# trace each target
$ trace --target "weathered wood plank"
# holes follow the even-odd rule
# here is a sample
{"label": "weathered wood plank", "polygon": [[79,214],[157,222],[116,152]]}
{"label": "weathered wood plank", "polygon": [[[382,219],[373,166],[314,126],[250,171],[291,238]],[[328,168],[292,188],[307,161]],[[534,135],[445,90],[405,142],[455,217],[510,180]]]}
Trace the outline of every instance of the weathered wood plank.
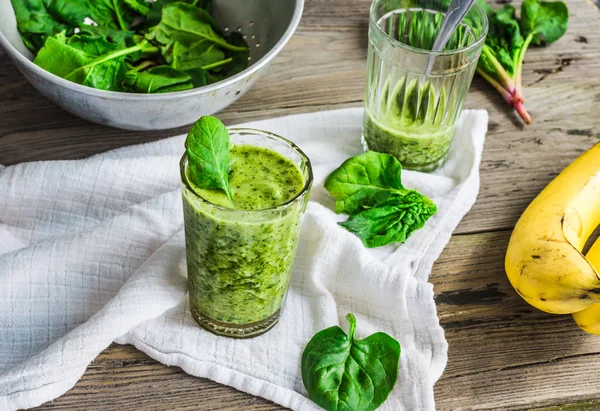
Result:
{"label": "weathered wood plank", "polygon": [[449,343],[449,362],[444,374],[436,386],[436,400],[440,410],[479,410],[522,409],[554,405],[600,397],[600,388],[593,376],[599,371],[600,339],[585,333],[578,328],[570,316],[559,316],[547,314],[533,308],[524,302],[511,287],[504,273],[504,255],[511,231],[475,235],[454,236],[436,265],[432,275],[440,319]]}
{"label": "weathered wood plank", "polygon": [[88,368],[85,375],[69,393],[36,409],[71,410],[77,409],[94,410],[146,410],[150,411],[177,410],[201,410],[228,411],[239,410],[264,411],[285,409],[262,398],[256,398],[244,393],[208,380],[192,377],[176,367],[167,367],[151,359],[131,346],[121,346],[113,345],[102,353]]}

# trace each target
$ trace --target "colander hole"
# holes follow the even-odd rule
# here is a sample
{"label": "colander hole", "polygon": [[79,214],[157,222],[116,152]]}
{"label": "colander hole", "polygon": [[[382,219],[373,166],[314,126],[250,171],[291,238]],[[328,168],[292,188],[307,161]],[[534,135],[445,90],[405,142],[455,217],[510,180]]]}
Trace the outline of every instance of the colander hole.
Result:
{"label": "colander hole", "polygon": [[255,39],[256,36],[253,34],[251,37],[251,39]]}
{"label": "colander hole", "polygon": [[224,30],[225,32],[229,31],[229,27],[225,27]]}
{"label": "colander hole", "polygon": [[255,25],[254,24],[254,21],[250,21],[249,24],[251,26]]}
{"label": "colander hole", "polygon": [[252,59],[250,55],[248,58],[248,62],[249,61]]}
{"label": "colander hole", "polygon": [[246,39],[247,37],[248,36],[244,34],[243,37],[243,39]]}
{"label": "colander hole", "polygon": [[238,32],[241,32],[242,30],[242,28],[238,26],[237,29]]}
{"label": "colander hole", "polygon": [[257,42],[255,46],[256,48],[260,47],[260,43]]}

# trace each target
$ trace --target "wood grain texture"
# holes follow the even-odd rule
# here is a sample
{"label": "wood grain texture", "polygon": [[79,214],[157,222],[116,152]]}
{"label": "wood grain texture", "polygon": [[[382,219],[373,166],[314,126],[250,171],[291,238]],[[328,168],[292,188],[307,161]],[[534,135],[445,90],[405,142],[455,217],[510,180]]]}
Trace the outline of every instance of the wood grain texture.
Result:
{"label": "wood grain texture", "polygon": [[[526,128],[487,84],[476,77],[467,102],[467,108],[486,108],[490,115],[490,128],[481,166],[481,195],[435,266],[431,279],[435,286],[439,314],[449,342],[449,363],[436,388],[436,398],[439,410],[514,410],[569,405],[573,410],[599,409],[600,340],[579,330],[569,316],[553,316],[539,312],[523,302],[511,288],[504,273],[503,258],[512,227],[528,203],[565,166],[600,139],[600,13],[590,0],[568,0],[571,17],[569,32],[552,47],[532,49],[527,55],[524,70],[525,96],[535,124]],[[364,91],[368,11],[370,0],[308,0],[300,28],[266,74],[249,93],[219,115],[228,124],[275,116],[362,105]],[[206,380],[189,376],[177,368],[163,366],[133,348],[113,345],[100,355],[70,393],[38,409],[87,410],[283,410],[279,406]],[[43,98],[29,85],[0,48],[0,164],[10,165],[21,161],[80,158],[120,146],[151,141],[185,131],[129,132],[93,125],[70,115]]]}

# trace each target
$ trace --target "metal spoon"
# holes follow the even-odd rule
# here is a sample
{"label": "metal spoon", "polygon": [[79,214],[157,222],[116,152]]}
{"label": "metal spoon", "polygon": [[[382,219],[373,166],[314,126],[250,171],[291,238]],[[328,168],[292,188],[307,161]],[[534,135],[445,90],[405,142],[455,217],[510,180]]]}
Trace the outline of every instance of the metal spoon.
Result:
{"label": "metal spoon", "polygon": [[[463,19],[466,15],[475,1],[476,0],[452,0],[452,1],[444,18],[440,31],[434,43],[432,50],[434,52],[438,52],[443,50],[460,24]],[[432,68],[435,57],[432,55],[428,57],[426,72],[428,75]]]}

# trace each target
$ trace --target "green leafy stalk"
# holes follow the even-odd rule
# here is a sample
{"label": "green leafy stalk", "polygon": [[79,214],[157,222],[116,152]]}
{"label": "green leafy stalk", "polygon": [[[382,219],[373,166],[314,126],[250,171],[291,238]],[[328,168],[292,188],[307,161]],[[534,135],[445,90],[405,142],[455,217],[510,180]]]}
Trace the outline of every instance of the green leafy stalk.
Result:
{"label": "green leafy stalk", "polygon": [[386,401],[397,380],[401,349],[400,343],[386,333],[378,332],[362,340],[355,339],[356,319],[353,314],[347,314],[349,329],[348,336],[338,325],[323,330],[314,335],[303,351],[301,365],[303,382],[310,398],[317,404],[328,411],[373,411]]}
{"label": "green leafy stalk", "polygon": [[211,116],[203,116],[193,126],[188,134],[185,145],[189,163],[189,175],[193,184],[200,188],[207,189],[223,189],[231,201],[232,193],[229,181],[229,174],[231,163],[229,148],[230,138],[227,129],[219,119]]}
{"label": "green leafy stalk", "polygon": [[349,214],[348,220],[339,224],[360,238],[365,246],[371,248],[404,241],[415,231],[423,227],[427,220],[437,212],[437,208],[431,200],[416,191],[404,188],[401,182],[401,163],[391,155],[370,151],[349,159],[329,175],[325,182],[325,187],[336,200],[336,212]]}
{"label": "green leafy stalk", "polygon": [[507,5],[495,11],[483,0],[477,0],[488,16],[490,28],[477,69],[478,73],[496,89],[503,97],[519,114],[526,124],[531,124],[531,118],[524,106],[522,79],[523,64],[525,55],[530,45],[543,45],[553,43],[565,34],[568,24],[568,10],[566,4],[560,1],[548,2],[537,0],[524,0],[521,7],[521,20],[517,20],[515,6]]}
{"label": "green leafy stalk", "polygon": [[202,65],[202,69],[206,70],[210,70],[215,69],[228,64],[232,62],[233,59],[231,57],[214,63],[203,66]]}
{"label": "green leafy stalk", "polygon": [[116,0],[112,0],[112,4],[115,10],[115,14],[121,30],[127,30],[127,25],[125,22],[123,17],[118,8],[118,1]]}

